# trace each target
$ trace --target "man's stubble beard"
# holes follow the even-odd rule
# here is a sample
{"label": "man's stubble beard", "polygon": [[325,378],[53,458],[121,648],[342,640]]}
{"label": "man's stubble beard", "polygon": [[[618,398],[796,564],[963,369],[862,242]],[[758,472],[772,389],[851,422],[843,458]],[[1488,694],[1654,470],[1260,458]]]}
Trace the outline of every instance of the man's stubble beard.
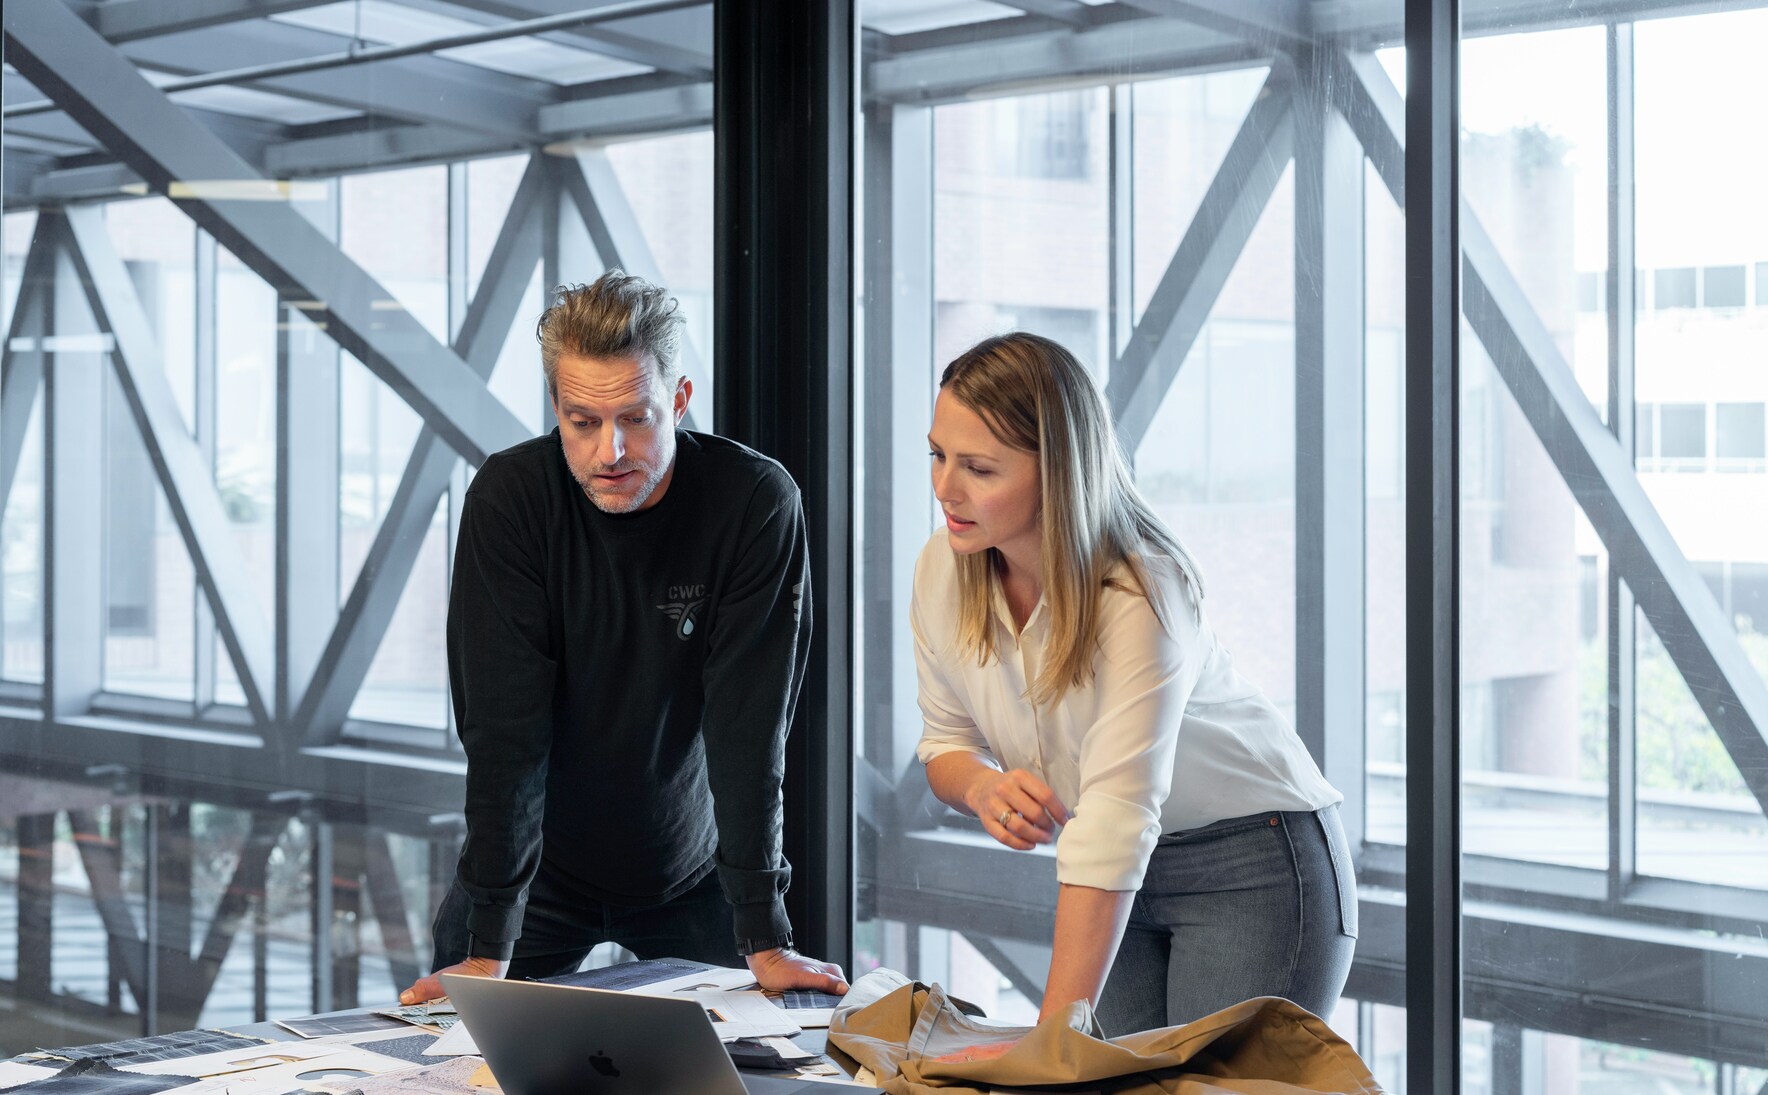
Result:
{"label": "man's stubble beard", "polygon": [[[567,451],[565,457],[568,469],[585,494],[596,507],[606,513],[620,515],[633,512],[648,501],[664,477],[668,467],[652,468],[637,464],[626,467],[602,468],[597,466],[579,467],[571,458]],[[632,494],[615,494],[601,490],[595,484],[594,475],[605,472],[632,470],[644,477],[640,489]]]}

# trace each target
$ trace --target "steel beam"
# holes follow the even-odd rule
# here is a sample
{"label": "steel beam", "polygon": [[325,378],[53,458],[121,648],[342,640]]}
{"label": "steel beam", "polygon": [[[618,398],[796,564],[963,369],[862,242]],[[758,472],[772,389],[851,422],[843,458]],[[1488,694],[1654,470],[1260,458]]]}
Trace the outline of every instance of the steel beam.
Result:
{"label": "steel beam", "polygon": [[264,18],[275,14],[314,7],[331,0],[112,0],[91,8],[86,17],[102,37],[115,43],[200,30],[231,23]]}
{"label": "steel beam", "polygon": [[247,923],[247,915],[255,903],[264,900],[268,860],[288,823],[286,816],[254,810],[249,829],[196,955],[185,950],[170,983],[169,999],[162,1004],[172,1015],[167,1025],[173,1030],[195,1025],[235,939]]}
{"label": "steel beam", "polygon": [[[573,158],[548,157],[548,161],[563,191],[584,223],[592,243],[607,268],[617,268],[660,285],[667,285],[606,151],[599,149],[579,149]],[[695,384],[701,395],[701,406],[711,407],[713,395],[712,377],[706,369],[696,347],[684,331],[680,344],[679,363],[681,374]],[[699,417],[690,405],[683,427],[696,430]]]}
{"label": "steel beam", "polygon": [[[294,139],[267,149],[262,163],[266,174],[279,178],[329,175],[384,167],[453,161],[520,149],[524,145],[514,134],[492,136],[437,123],[424,125],[372,125],[350,132]],[[52,172],[40,184],[46,187],[63,172]]]}
{"label": "steel beam", "polygon": [[1293,69],[1285,62],[1273,66],[1155,290],[1126,347],[1111,368],[1107,394],[1125,452],[1133,455],[1200,332],[1294,152]]}
{"label": "steel beam", "polygon": [[381,829],[364,827],[361,836],[363,844],[363,884],[376,919],[395,994],[414,983],[421,974],[417,943],[411,931],[397,867],[392,857],[388,835]]}
{"label": "steel beam", "polygon": [[1299,0],[1120,0],[1127,6],[1155,16],[1169,18],[1240,38],[1255,46],[1295,51],[1307,48],[1314,42],[1305,7]]}
{"label": "steel beam", "polygon": [[591,136],[598,137],[653,133],[704,128],[712,124],[712,86],[709,82],[638,91],[617,95],[574,99],[541,107],[537,114],[537,124],[542,135],[550,139]]}
{"label": "steel beam", "polygon": [[997,0],[1003,5],[1031,15],[1037,15],[1076,27],[1090,26],[1093,6],[1077,0]]}
{"label": "steel beam", "polygon": [[99,325],[115,339],[116,374],[192,564],[198,584],[207,595],[218,632],[233,661],[249,710],[260,723],[270,722],[270,686],[275,677],[273,639],[207,462],[189,433],[166,374],[151,326],[105,227],[102,207],[82,206],[66,211],[71,255]]}
{"label": "steel beam", "polygon": [[140,77],[134,67],[59,3],[8,5],[5,10],[5,32],[15,66],[90,129],[157,190],[169,191],[188,214],[280,293],[324,302],[327,331],[409,404],[462,455],[476,462],[525,438],[527,432],[464,361],[436,341],[414,316],[391,304],[392,296],[284,202],[240,199],[239,191],[258,197],[265,181],[213,136],[192,121]]}
{"label": "steel beam", "polygon": [[[401,480],[294,714],[294,724],[308,745],[335,742],[393,615],[458,457],[435,431],[426,427],[418,434]],[[544,169],[538,156],[531,160],[516,192],[454,346],[478,378],[490,377],[541,252],[540,205],[545,188]]]}
{"label": "steel beam", "polygon": [[[495,136],[532,138],[536,109],[557,97],[551,85],[434,56],[416,56],[250,80],[240,85],[372,115],[473,130]],[[224,56],[228,69],[276,65],[324,55],[343,55],[352,51],[350,38],[294,25],[266,22],[209,28],[199,35],[134,42],[119,51],[135,64],[177,74],[202,76],[216,69],[215,58]]]}
{"label": "steel beam", "polygon": [[52,958],[54,937],[54,868],[53,857],[56,814],[23,814],[16,819],[17,873],[15,885],[17,912],[15,995],[17,999],[43,1003],[51,999],[53,988]]}
{"label": "steel beam", "polygon": [[[667,43],[606,27],[590,25],[535,36],[576,49],[586,49],[599,55],[701,80],[710,80],[713,60],[709,54],[674,43]],[[601,4],[586,4],[576,0],[439,0],[408,0],[408,6],[437,11],[487,24],[503,20],[522,21],[573,10],[593,10],[598,6],[606,6],[609,0],[601,0]]]}
{"label": "steel beam", "polygon": [[904,51],[870,61],[862,86],[866,100],[935,104],[997,95],[1022,94],[1039,81],[1071,87],[1077,77],[1124,78],[1126,58],[1132,59],[1136,76],[1203,67],[1250,65],[1269,59],[1270,50],[1254,48],[1236,36],[1173,20],[1138,18],[1105,23],[1082,30],[1061,27],[1029,33],[1015,26],[1008,34],[992,35],[965,26],[963,43]]}
{"label": "steel beam", "polygon": [[[183,109],[206,129],[224,141],[235,153],[248,162],[258,163],[266,149],[289,137],[291,128],[281,123],[207,109],[199,106],[185,105]],[[102,151],[101,141],[68,115],[59,111],[51,111],[4,120],[7,146],[22,138],[48,142],[61,146],[61,155],[86,154]]]}
{"label": "steel beam", "polygon": [[148,947],[124,894],[121,876],[121,852],[118,838],[102,834],[94,813],[88,809],[67,810],[71,835],[88,881],[92,900],[106,934],[112,959],[121,963],[121,976],[136,1001],[137,1010],[149,1011],[146,964],[153,960],[146,951]]}
{"label": "steel beam", "polygon": [[193,840],[191,803],[185,802],[158,802],[147,805],[146,818],[149,841],[148,874],[150,899],[147,940],[153,1006],[144,1015],[144,1026],[148,1031],[194,1027],[207,991],[195,992],[191,976],[191,949],[194,932]]}
{"label": "steel beam", "polygon": [[341,746],[305,749],[280,757],[253,736],[212,727],[196,729],[110,717],[87,716],[51,720],[15,709],[0,715],[0,769],[39,777],[82,781],[95,756],[126,768],[145,794],[198,800],[252,810],[264,810],[267,795],[301,795],[315,808],[334,818],[362,821],[426,837],[434,835],[434,826],[455,815],[446,804],[461,802],[465,764],[459,757],[421,756],[376,749]]}

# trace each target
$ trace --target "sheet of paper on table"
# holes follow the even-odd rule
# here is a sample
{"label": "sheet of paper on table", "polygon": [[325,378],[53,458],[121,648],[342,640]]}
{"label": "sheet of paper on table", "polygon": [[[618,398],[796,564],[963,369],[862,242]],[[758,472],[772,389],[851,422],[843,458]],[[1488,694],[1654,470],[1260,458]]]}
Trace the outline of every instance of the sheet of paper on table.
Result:
{"label": "sheet of paper on table", "polygon": [[[772,1036],[788,1036],[801,1033],[802,1029],[792,1018],[789,1012],[774,1006],[763,993],[756,991],[697,991],[690,996],[705,1009],[721,1041],[729,1041],[739,1038],[764,1038]],[[691,995],[684,993],[671,993],[672,996]]]}
{"label": "sheet of paper on table", "polygon": [[152,1061],[116,1066],[121,1071],[153,1075],[178,1075],[208,1078],[304,1061],[336,1054],[347,1048],[335,1044],[304,1042],[284,1042],[229,1050],[165,1061]]}
{"label": "sheet of paper on table", "polygon": [[[58,1068],[47,1064],[38,1065],[7,1061],[0,1061],[0,1090],[6,1090],[27,1083],[49,1078],[54,1075]],[[58,1066],[63,1062],[54,1062],[53,1066]]]}
{"label": "sheet of paper on table", "polygon": [[695,971],[690,974],[673,977],[623,990],[646,995],[671,995],[688,992],[754,989],[755,985],[754,976],[746,969],[740,969],[720,967]]}
{"label": "sheet of paper on table", "polygon": [[355,1087],[361,1079],[414,1067],[408,1062],[381,1056],[362,1049],[332,1046],[333,1052],[310,1059],[210,1077],[175,1089],[177,1095],[279,1095],[299,1089],[316,1089],[329,1082],[347,1081],[346,1091]]}

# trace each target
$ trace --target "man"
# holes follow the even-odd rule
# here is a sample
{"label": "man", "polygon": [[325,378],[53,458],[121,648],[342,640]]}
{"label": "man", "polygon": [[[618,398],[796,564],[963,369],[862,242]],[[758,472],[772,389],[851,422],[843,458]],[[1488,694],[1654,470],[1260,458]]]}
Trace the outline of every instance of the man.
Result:
{"label": "man", "polygon": [[[644,957],[674,956],[730,965],[741,954],[763,988],[846,991],[840,968],[795,953],[782,899],[791,871],[781,853],[783,746],[809,656],[810,616],[805,528],[798,490],[780,465],[726,438],[679,430],[693,387],[677,366],[681,321],[674,299],[642,279],[611,271],[591,285],[561,288],[537,328],[557,430],[488,458],[466,494],[457,545],[447,631],[453,707],[467,757],[466,838],[454,883],[434,921],[437,971],[537,978],[573,971],[596,944],[611,940]],[[434,973],[401,995],[408,1004],[443,995]]]}

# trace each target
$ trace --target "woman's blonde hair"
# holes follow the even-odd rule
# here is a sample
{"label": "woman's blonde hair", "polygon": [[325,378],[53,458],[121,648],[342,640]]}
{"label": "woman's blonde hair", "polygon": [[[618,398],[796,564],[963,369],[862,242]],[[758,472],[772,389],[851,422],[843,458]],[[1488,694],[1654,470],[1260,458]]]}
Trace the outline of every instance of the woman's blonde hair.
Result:
{"label": "woman's blonde hair", "polygon": [[[1050,640],[1040,671],[1028,689],[1030,701],[1039,706],[1057,703],[1069,688],[1089,682],[1099,641],[1100,598],[1109,574],[1120,562],[1127,567],[1139,593],[1148,599],[1163,627],[1172,628],[1172,609],[1161,586],[1149,578],[1143,553],[1168,555],[1178,567],[1193,605],[1203,596],[1201,578],[1193,558],[1138,494],[1101,394],[1083,366],[1062,345],[1038,335],[1016,332],[983,340],[948,364],[939,386],[984,419],[999,442],[1037,456],[1040,476],[1040,583],[1050,619]],[[1004,563],[996,549],[956,557],[960,601],[958,646],[983,662],[997,655],[992,609],[993,591]]]}

